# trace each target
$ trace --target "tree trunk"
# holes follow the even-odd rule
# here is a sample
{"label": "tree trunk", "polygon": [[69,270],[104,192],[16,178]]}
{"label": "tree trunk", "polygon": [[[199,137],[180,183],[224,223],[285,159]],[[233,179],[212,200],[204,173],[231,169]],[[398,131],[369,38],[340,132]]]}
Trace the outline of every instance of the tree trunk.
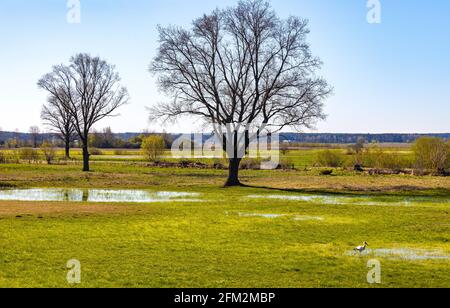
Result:
{"label": "tree trunk", "polygon": [[228,179],[224,187],[240,186],[242,185],[239,180],[239,168],[241,160],[242,159],[236,158],[234,158],[229,160],[229,172]]}
{"label": "tree trunk", "polygon": [[66,137],[65,142],[65,155],[66,159],[70,159],[70,138]]}
{"label": "tree trunk", "polygon": [[87,144],[83,144],[83,170],[84,172],[88,172],[90,171],[89,162],[89,156],[88,146]]}

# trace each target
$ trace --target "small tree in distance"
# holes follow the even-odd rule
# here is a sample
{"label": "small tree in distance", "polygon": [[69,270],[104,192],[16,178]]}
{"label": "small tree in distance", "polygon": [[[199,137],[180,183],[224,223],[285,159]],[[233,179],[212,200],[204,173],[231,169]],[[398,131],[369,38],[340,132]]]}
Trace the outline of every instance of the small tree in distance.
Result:
{"label": "small tree in distance", "polygon": [[56,156],[56,149],[53,144],[47,141],[44,141],[41,146],[41,150],[48,165],[51,165]]}
{"label": "small tree in distance", "polygon": [[163,154],[165,149],[165,145],[164,138],[160,136],[154,135],[146,137],[143,138],[141,148],[146,158],[150,161],[156,161]]}

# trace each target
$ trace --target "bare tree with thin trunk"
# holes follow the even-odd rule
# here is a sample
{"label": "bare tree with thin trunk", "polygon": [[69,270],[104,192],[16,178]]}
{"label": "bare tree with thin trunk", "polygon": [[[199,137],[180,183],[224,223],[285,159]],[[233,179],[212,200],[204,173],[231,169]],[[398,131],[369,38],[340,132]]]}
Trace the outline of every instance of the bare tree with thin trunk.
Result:
{"label": "bare tree with thin trunk", "polygon": [[[47,126],[51,128],[51,130],[57,134],[65,146],[65,155],[66,159],[70,159],[70,147],[72,142],[75,141],[76,136],[76,132],[73,119],[69,110],[66,109],[67,103],[61,103],[57,97],[49,96],[47,104],[42,107],[41,118]],[[63,93],[61,93],[60,98],[63,98]]]}
{"label": "bare tree with thin trunk", "polygon": [[[291,17],[285,20],[279,19],[268,3],[260,0],[244,0],[235,7],[222,10],[217,10],[194,21],[191,30],[177,27],[159,27],[160,39],[159,51],[150,67],[150,71],[158,76],[158,84],[161,90],[173,99],[169,102],[160,104],[150,109],[152,119],[172,120],[184,115],[198,117],[214,127],[225,151],[235,153],[243,153],[242,149],[238,149],[240,143],[234,142],[234,149],[226,149],[226,141],[218,127],[230,126],[236,132],[241,126],[248,130],[252,125],[271,132],[279,131],[287,127],[299,129],[313,127],[317,120],[326,118],[323,112],[323,101],[332,91],[325,80],[314,74],[321,66],[321,61],[312,55],[306,37],[309,32],[307,21],[296,17]],[[225,186],[240,185],[238,173],[242,157],[229,156],[229,176]],[[249,142],[244,142],[242,146],[247,149]]]}
{"label": "bare tree with thin trunk", "polygon": [[90,171],[89,158],[90,158],[88,141],[90,131],[94,124],[107,117],[115,116],[117,109],[127,103],[129,98],[128,93],[125,87],[121,86],[119,74],[116,71],[115,66],[109,64],[98,57],[93,57],[88,54],[78,54],[70,59],[70,65],[60,65],[53,67],[53,71],[40,79],[38,83],[39,87],[49,92],[51,97],[56,98],[69,113],[72,118],[75,130],[82,144],[83,154],[83,171]]}

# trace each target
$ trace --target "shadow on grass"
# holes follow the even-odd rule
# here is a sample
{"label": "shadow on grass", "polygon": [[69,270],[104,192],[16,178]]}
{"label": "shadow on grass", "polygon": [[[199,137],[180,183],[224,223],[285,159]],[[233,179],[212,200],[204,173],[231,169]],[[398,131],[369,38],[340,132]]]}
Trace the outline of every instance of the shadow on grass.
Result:
{"label": "shadow on grass", "polygon": [[262,189],[270,191],[274,191],[291,193],[306,194],[324,194],[340,196],[387,196],[385,195],[394,196],[404,196],[421,197],[425,196],[436,197],[450,197],[450,188],[424,189],[423,187],[409,186],[392,186],[381,189],[373,189],[369,188],[353,189],[349,188],[344,190],[322,189],[306,189],[282,188],[242,184],[240,187],[256,189]]}
{"label": "shadow on grass", "polygon": [[17,187],[17,185],[5,182],[0,182],[0,189],[15,188]]}

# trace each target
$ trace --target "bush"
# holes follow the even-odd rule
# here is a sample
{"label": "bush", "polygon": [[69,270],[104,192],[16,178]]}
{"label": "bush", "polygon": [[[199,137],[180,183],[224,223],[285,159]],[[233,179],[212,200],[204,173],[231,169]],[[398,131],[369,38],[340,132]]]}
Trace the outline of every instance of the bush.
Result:
{"label": "bush", "polygon": [[122,156],[127,155],[127,152],[125,150],[117,149],[115,150],[114,151],[114,155],[117,156]]}
{"label": "bush", "polygon": [[91,148],[89,151],[90,155],[94,155],[99,156],[103,155],[103,153],[100,149],[96,148]]}
{"label": "bush", "polygon": [[156,160],[164,153],[165,145],[164,139],[160,136],[152,135],[154,136],[150,136],[143,138],[141,148],[144,154],[145,158],[149,160],[150,161],[154,161]]}
{"label": "bush", "polygon": [[39,161],[39,154],[37,150],[30,148],[22,148],[18,150],[19,158],[22,160],[28,161],[30,163]]}
{"label": "bush", "polygon": [[445,169],[449,167],[450,161],[450,144],[439,138],[423,137],[425,138],[420,138],[414,143],[413,149],[415,160],[416,167],[421,170],[429,170],[435,173],[440,174],[445,173]]}
{"label": "bush", "polygon": [[349,146],[347,150],[347,154],[354,153],[358,154],[362,152],[364,150],[366,141],[364,138],[358,138],[357,142],[353,145]]}
{"label": "bush", "polygon": [[447,145],[449,149],[447,159],[447,167],[450,168],[450,140],[449,138]]}
{"label": "bush", "polygon": [[1,151],[0,152],[0,164],[5,164],[7,161],[5,154]]}
{"label": "bush", "polygon": [[279,169],[286,170],[295,170],[295,165],[291,158],[286,157],[282,157],[279,164]]}
{"label": "bush", "polygon": [[328,176],[333,174],[333,170],[326,169],[328,170],[322,170],[321,169],[320,174],[324,176]]}
{"label": "bush", "polygon": [[226,169],[226,162],[222,159],[215,158],[213,161],[212,167],[215,169]]}
{"label": "bush", "polygon": [[262,161],[260,158],[250,158],[246,157],[241,161],[240,168],[244,170],[257,170],[261,169]]}
{"label": "bush", "polygon": [[371,147],[360,153],[356,160],[360,164],[364,166],[369,168],[384,169],[399,170],[411,167],[412,164],[407,158],[400,154],[396,153],[385,152],[383,149],[376,145]]}
{"label": "bush", "polygon": [[285,143],[284,143],[282,144],[281,144],[280,148],[280,152],[282,156],[285,156],[289,154],[289,145]]}
{"label": "bush", "polygon": [[16,139],[10,139],[5,142],[5,146],[10,149],[16,148],[18,147],[18,143]]}
{"label": "bush", "polygon": [[12,151],[6,153],[3,153],[5,158],[5,163],[20,164],[20,155],[18,151],[16,150]]}
{"label": "bush", "polygon": [[325,151],[320,151],[317,155],[317,161],[316,159],[317,165],[318,165],[322,167],[342,167],[344,162],[343,156],[342,154],[335,151],[327,150],[323,150]]}
{"label": "bush", "polygon": [[48,164],[50,165],[52,163],[56,156],[56,150],[54,146],[50,143],[46,141],[41,145],[41,150],[44,156],[47,163]]}

